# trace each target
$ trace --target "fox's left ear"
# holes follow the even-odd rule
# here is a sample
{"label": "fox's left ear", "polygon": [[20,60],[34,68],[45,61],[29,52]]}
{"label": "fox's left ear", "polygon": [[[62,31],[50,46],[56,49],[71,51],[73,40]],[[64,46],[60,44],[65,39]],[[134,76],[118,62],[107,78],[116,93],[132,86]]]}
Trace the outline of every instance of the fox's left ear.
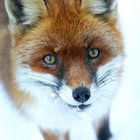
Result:
{"label": "fox's left ear", "polygon": [[6,11],[7,11],[9,19],[10,24],[10,28],[12,32],[16,33],[18,32],[23,33],[28,27],[32,26],[43,17],[43,15],[47,13],[47,5],[46,0],[5,0]]}
{"label": "fox's left ear", "polygon": [[117,17],[117,0],[81,0],[81,3],[82,7],[87,8],[88,8],[88,9],[93,15],[98,16],[106,20],[111,19],[116,19]]}

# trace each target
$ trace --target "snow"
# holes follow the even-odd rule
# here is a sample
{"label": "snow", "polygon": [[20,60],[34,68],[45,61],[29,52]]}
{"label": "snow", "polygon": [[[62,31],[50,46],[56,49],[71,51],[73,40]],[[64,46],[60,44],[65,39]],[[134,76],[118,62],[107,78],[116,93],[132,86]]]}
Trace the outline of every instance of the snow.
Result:
{"label": "snow", "polygon": [[[139,140],[140,138],[140,86],[139,81],[140,73],[139,75],[140,69],[140,33],[140,7],[139,9],[140,1],[138,0],[129,1],[125,0],[119,0],[120,21],[124,36],[124,41],[126,49],[125,72],[123,83],[118,95],[113,105],[111,115],[111,128],[115,137],[111,139],[113,140]],[[26,120],[21,116],[19,112],[16,112],[14,108],[12,103],[7,104],[9,99],[5,97],[5,92],[2,86],[0,88],[0,102],[0,140],[44,140],[38,131],[38,130],[32,123],[27,120]]]}

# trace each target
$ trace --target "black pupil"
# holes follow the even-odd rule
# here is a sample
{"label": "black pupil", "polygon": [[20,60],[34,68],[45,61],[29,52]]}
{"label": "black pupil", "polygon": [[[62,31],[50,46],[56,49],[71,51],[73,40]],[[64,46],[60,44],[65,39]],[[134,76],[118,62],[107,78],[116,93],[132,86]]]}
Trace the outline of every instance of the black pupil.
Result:
{"label": "black pupil", "polygon": [[48,62],[51,62],[53,58],[53,56],[48,56],[47,59]]}

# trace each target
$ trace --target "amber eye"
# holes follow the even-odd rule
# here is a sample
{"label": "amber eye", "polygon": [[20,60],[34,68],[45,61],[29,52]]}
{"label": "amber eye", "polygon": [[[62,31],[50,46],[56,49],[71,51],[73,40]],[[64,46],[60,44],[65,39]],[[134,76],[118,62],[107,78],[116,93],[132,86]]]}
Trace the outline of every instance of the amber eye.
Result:
{"label": "amber eye", "polygon": [[88,59],[94,59],[98,58],[100,54],[100,50],[96,48],[90,48],[89,50],[88,48],[87,55]]}
{"label": "amber eye", "polygon": [[46,65],[55,65],[56,64],[56,60],[57,60],[56,56],[52,54],[47,54],[49,55],[44,56],[43,60]]}

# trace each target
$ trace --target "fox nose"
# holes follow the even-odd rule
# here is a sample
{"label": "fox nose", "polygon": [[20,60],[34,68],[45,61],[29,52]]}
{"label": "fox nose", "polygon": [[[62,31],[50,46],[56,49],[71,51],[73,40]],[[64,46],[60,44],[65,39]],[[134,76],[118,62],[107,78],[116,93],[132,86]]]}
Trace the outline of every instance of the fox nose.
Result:
{"label": "fox nose", "polygon": [[78,87],[80,88],[76,88],[73,92],[73,98],[77,101],[81,103],[83,103],[87,101],[90,97],[90,90],[88,88],[84,87]]}

